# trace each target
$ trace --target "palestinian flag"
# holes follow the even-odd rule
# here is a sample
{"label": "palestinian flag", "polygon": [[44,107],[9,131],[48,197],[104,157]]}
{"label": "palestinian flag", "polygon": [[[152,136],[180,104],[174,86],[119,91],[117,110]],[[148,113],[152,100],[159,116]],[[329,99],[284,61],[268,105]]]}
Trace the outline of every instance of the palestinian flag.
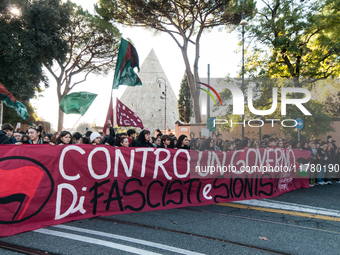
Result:
{"label": "palestinian flag", "polygon": [[27,109],[21,102],[17,101],[11,93],[0,83],[0,100],[2,100],[7,106],[12,108],[17,112],[18,116],[24,120],[27,123],[31,125],[33,125],[33,124],[28,115]]}
{"label": "palestinian flag", "polygon": [[134,71],[133,68],[137,67],[139,72],[139,60],[137,52],[134,46],[130,43],[122,38],[119,50],[116,66],[113,84],[113,89],[117,89],[121,85],[134,86],[138,85],[142,85],[142,82]]}

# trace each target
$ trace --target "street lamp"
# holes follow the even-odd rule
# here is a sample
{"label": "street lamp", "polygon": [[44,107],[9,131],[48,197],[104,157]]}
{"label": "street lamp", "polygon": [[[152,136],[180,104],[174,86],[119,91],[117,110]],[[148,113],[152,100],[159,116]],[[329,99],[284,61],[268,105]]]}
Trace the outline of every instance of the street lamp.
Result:
{"label": "street lamp", "polygon": [[158,82],[159,88],[163,87],[160,85],[164,84],[165,90],[160,97],[160,98],[165,100],[165,114],[164,129],[165,135],[166,133],[166,101],[167,95],[166,88],[167,90],[166,81],[164,78],[160,77],[159,76],[156,80],[157,84]]}
{"label": "street lamp", "polygon": [[[244,0],[243,3],[243,8],[242,19],[240,23],[240,24],[242,27],[242,92],[244,96],[244,94],[244,61],[244,35],[245,33],[244,28],[248,23],[245,18],[244,5]],[[242,141],[244,138],[244,113],[242,116]]]}

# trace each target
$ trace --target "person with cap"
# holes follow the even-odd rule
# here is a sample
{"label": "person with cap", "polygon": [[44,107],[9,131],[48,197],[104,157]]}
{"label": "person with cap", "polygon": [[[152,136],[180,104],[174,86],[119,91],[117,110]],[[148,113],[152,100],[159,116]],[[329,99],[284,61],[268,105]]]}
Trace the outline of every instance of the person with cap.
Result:
{"label": "person with cap", "polygon": [[2,129],[5,133],[6,131],[7,136],[9,139],[9,144],[13,144],[18,143],[17,139],[13,136],[13,130],[14,130],[13,126],[9,123],[5,123],[2,125]]}
{"label": "person with cap", "polygon": [[92,132],[90,136],[90,140],[93,146],[94,145],[98,145],[100,144],[102,139],[101,135],[97,132]]}

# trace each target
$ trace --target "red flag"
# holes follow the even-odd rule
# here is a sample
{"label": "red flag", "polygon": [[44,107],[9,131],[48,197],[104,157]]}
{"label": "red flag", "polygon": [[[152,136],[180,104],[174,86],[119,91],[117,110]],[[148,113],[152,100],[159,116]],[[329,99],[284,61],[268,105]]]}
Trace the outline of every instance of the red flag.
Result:
{"label": "red flag", "polygon": [[4,94],[6,96],[15,103],[17,102],[17,101],[11,93],[0,83],[0,94]]}
{"label": "red flag", "polygon": [[113,121],[113,108],[112,95],[111,97],[110,104],[108,110],[106,119],[104,124],[103,133],[106,134],[106,132],[109,126],[108,125],[108,120],[110,120],[112,125],[114,124]]}
{"label": "red flag", "polygon": [[127,126],[138,127],[142,129],[144,128],[141,119],[132,111],[120,101],[119,101],[117,97],[116,110],[116,115],[117,125],[120,126]]}

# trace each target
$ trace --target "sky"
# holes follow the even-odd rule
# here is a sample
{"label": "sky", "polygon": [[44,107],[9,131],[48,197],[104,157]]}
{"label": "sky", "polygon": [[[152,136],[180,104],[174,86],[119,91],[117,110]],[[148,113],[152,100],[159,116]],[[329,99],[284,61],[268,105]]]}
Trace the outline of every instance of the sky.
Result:
{"label": "sky", "polygon": [[[215,28],[212,32],[203,34],[200,42],[199,76],[202,78],[207,77],[207,65],[210,64],[210,78],[223,78],[229,75],[234,78],[240,69],[241,59],[241,55],[238,44],[240,36],[237,32],[228,33],[225,31],[220,32]],[[181,52],[173,39],[168,35],[163,33],[155,36],[152,32],[139,28],[130,28],[118,26],[124,38],[130,38],[139,54],[140,66],[153,48],[178,99],[180,84],[184,74],[185,68]],[[83,122],[94,123],[99,126],[103,126],[105,121],[111,92],[114,70],[106,76],[89,75],[86,81],[76,86],[71,92],[86,91],[99,94],[84,116],[72,114],[65,115],[64,120],[64,128],[69,130],[75,125]],[[58,114],[58,103],[55,80],[49,75],[50,86],[43,92],[38,95],[38,99],[31,100],[32,104],[37,110],[38,116],[51,123],[53,129],[57,130]],[[98,1],[94,0],[73,0],[76,4],[80,5],[91,12],[94,10],[93,5]],[[189,49],[190,65],[193,66],[194,54],[194,46],[190,44]],[[121,87],[113,92],[113,96],[119,98],[125,90],[125,86],[119,86]],[[84,77],[80,75],[74,80],[80,80]]]}

